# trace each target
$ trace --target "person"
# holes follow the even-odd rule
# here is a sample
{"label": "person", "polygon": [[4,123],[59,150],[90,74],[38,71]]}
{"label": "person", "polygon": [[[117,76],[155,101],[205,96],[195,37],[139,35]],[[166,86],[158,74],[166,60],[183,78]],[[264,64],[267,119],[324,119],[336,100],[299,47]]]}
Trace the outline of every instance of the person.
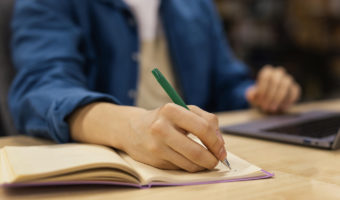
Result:
{"label": "person", "polygon": [[[169,1],[153,0],[144,1],[140,0],[37,0],[33,1],[17,0],[12,23],[12,54],[17,73],[10,92],[10,107],[17,128],[24,134],[51,138],[60,143],[75,141],[105,145],[124,151],[136,160],[164,169],[182,169],[192,172],[214,168],[218,161],[227,157],[223,139],[219,131],[217,117],[210,112],[245,108],[250,104],[268,112],[284,111],[299,98],[300,90],[298,85],[288,73],[281,67],[266,66],[261,70],[255,83],[249,76],[249,70],[234,57],[225,38],[219,18],[212,0],[173,0]],[[191,104],[190,111],[172,103],[153,78],[150,71],[155,65],[161,70],[184,98],[187,104]],[[207,148],[205,148],[189,138],[188,133],[197,136]]]}

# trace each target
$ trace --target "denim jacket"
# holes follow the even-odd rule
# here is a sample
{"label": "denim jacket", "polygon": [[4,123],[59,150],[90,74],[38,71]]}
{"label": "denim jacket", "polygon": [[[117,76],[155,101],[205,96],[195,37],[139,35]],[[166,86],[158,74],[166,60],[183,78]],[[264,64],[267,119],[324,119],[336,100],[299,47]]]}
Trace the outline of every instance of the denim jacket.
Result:
{"label": "denim jacket", "polygon": [[[103,101],[126,105],[134,105],[138,72],[138,61],[139,45],[136,21],[125,3],[121,0],[17,0],[12,22],[12,58],[17,71],[16,77],[12,85],[9,97],[10,108],[17,128],[21,132],[26,134],[51,138],[58,142],[62,143],[71,141],[68,124],[66,119],[75,109],[95,101]],[[234,57],[227,42],[218,16],[212,0],[162,0],[160,7],[159,14],[168,44],[169,52],[177,82],[181,93],[186,103],[196,105],[211,112],[243,108],[247,106],[245,91],[253,82],[249,77],[248,69]]]}

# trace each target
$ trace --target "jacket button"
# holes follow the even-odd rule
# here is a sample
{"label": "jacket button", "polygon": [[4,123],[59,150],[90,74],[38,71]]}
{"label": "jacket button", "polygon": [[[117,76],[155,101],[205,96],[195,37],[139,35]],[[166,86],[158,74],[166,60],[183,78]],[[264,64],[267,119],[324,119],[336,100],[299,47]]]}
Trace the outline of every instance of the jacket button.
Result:
{"label": "jacket button", "polygon": [[134,53],[131,55],[131,59],[136,62],[139,62],[140,56],[140,54],[138,53]]}
{"label": "jacket button", "polygon": [[137,94],[136,90],[132,89],[131,88],[128,92],[128,97],[132,99],[135,99],[137,95]]}
{"label": "jacket button", "polygon": [[136,23],[134,19],[132,17],[128,19],[128,22],[129,26],[134,27],[135,27]]}

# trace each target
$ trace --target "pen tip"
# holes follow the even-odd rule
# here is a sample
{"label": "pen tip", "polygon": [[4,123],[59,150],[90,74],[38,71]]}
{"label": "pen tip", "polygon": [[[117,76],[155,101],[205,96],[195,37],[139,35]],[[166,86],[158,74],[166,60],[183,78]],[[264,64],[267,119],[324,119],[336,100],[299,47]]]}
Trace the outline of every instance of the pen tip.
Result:
{"label": "pen tip", "polygon": [[227,159],[224,159],[224,160],[223,164],[224,162],[226,166],[231,170],[231,168],[230,164]]}

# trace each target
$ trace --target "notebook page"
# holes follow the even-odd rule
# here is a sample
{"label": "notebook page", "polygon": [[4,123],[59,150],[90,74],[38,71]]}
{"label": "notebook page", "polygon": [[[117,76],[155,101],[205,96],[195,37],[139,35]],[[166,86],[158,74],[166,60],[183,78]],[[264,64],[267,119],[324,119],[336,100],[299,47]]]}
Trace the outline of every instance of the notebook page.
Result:
{"label": "notebook page", "polygon": [[34,180],[50,176],[77,171],[78,170],[92,169],[98,167],[106,167],[111,168],[113,167],[121,169],[137,176],[136,172],[113,150],[105,146],[82,144],[59,144],[55,145],[36,146],[22,147],[7,146],[3,148],[4,155],[14,175],[12,178],[11,182]]}
{"label": "notebook page", "polygon": [[163,170],[155,168],[149,165],[144,164],[136,161],[132,159],[127,155],[123,153],[120,153],[122,158],[123,158],[132,166],[136,169],[141,176],[144,184],[148,184],[152,182],[158,182],[179,183],[202,182],[209,181],[228,180],[242,178],[246,178],[260,176],[264,174],[259,167],[255,166],[244,160],[229,152],[228,153],[228,159],[231,165],[232,170],[230,170],[220,162],[215,169],[211,170],[206,170],[201,172],[191,173],[181,170]]}

